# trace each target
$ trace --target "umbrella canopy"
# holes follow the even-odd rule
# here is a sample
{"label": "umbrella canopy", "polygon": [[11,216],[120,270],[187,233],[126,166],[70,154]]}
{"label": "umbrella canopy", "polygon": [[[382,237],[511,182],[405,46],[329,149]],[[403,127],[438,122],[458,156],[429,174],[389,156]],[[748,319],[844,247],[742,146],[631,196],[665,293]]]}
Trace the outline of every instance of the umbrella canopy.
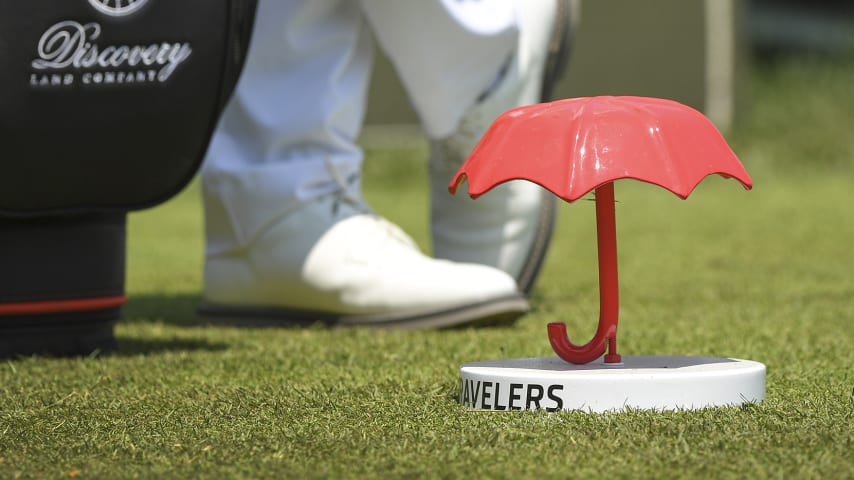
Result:
{"label": "umbrella canopy", "polygon": [[524,179],[537,183],[567,201],[575,201],[600,185],[619,179],[630,178],[658,185],[685,199],[703,178],[712,174],[736,178],[747,189],[752,188],[752,180],[719,132],[703,114],[678,102],[657,98],[600,96],[568,99],[516,108],[506,112],[495,120],[452,180],[449,189],[453,194],[465,179],[469,184],[468,192],[474,199],[498,184],[515,179]]}

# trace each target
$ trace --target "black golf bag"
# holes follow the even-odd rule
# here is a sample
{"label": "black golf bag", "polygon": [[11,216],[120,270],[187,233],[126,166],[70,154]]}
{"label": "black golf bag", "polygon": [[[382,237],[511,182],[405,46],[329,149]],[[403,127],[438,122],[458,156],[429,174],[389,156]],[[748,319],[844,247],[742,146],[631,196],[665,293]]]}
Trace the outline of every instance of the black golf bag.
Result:
{"label": "black golf bag", "polygon": [[4,0],[0,2],[0,356],[37,353],[78,354],[114,349],[113,327],[125,299],[125,212],[156,205],[180,191],[197,171],[221,111],[239,76],[253,25],[256,0]]}

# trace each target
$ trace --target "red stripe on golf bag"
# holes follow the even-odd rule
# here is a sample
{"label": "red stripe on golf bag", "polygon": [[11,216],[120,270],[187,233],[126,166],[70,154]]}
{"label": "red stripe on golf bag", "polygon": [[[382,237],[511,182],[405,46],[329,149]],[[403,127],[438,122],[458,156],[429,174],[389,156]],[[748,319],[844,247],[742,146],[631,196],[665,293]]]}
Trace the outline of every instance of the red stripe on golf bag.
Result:
{"label": "red stripe on golf bag", "polygon": [[0,316],[30,315],[39,314],[79,312],[119,308],[126,302],[127,297],[123,295],[122,296],[63,300],[50,300],[34,302],[10,303],[4,303],[0,304]]}

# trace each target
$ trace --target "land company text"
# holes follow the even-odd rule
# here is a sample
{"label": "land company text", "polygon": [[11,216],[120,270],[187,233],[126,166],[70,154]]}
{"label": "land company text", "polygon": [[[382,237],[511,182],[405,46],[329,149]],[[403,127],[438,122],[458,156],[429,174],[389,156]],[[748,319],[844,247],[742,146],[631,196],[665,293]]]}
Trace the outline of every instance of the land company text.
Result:
{"label": "land company text", "polygon": [[527,410],[544,409],[550,412],[560,411],[565,403],[561,395],[564,386],[559,384],[548,385],[513,383],[506,384],[499,382],[484,381],[462,378],[460,385],[460,402],[466,407],[489,410]]}
{"label": "land company text", "polygon": [[96,41],[101,37],[101,26],[94,22],[84,24],[73,21],[62,21],[52,26],[42,35],[37,48],[38,57],[31,62],[32,72],[30,76],[30,87],[47,87],[68,86],[78,82],[88,85],[159,83],[166,82],[173,74],[192,54],[192,46],[186,42],[162,42],[145,45],[113,45],[101,46]]}

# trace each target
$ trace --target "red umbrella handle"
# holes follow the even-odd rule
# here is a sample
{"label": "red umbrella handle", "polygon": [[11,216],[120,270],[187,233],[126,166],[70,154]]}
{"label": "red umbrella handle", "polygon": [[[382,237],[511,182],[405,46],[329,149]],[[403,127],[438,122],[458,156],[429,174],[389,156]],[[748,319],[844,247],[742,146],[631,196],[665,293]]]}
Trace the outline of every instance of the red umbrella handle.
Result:
{"label": "red umbrella handle", "polygon": [[596,188],[595,194],[597,229],[598,260],[600,291],[600,315],[598,327],[593,339],[584,345],[575,345],[568,339],[565,323],[548,323],[548,336],[553,349],[558,356],[566,361],[576,364],[589,363],[604,354],[607,346],[609,353],[605,358],[605,363],[621,363],[621,357],[616,351],[616,337],[619,308],[617,264],[616,230],[613,181]]}

